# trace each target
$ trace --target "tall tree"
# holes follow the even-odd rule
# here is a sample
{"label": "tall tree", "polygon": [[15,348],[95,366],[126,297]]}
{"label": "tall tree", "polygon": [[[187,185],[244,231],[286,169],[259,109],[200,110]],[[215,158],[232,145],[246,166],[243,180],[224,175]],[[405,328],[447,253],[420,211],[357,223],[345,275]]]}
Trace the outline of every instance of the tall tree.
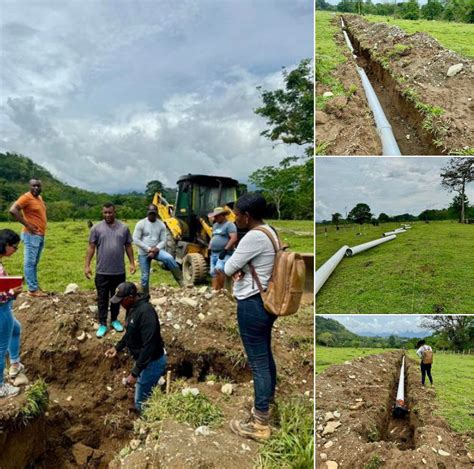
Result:
{"label": "tall tree", "polygon": [[459,195],[455,195],[449,207],[450,211],[455,214],[456,217],[461,224],[462,222],[461,216],[463,209],[463,205],[464,207],[464,213],[465,215],[468,211],[469,205],[469,201],[466,195],[464,195],[464,200],[462,200],[461,195],[457,194]]}
{"label": "tall tree", "polygon": [[367,204],[362,203],[358,203],[348,214],[348,220],[358,224],[369,223],[372,218],[372,214],[370,208]]}
{"label": "tall tree", "polygon": [[459,194],[461,201],[460,223],[465,223],[465,191],[467,183],[474,181],[474,158],[461,158],[457,157],[451,159],[446,167],[442,169],[440,176],[442,177],[441,185],[450,192],[455,192]]}
{"label": "tall tree", "polygon": [[337,212],[331,215],[332,219],[332,223],[338,225],[340,221],[342,217],[343,216],[339,213]]}
{"label": "tall tree", "polygon": [[432,315],[434,316],[426,316],[422,322],[421,327],[432,330],[446,335],[455,350],[463,350],[470,347],[474,340],[474,316]]}
{"label": "tall tree", "polygon": [[313,106],[313,73],[310,59],[303,59],[297,68],[289,72],[283,67],[283,77],[285,88],[272,91],[261,90],[263,105],[255,110],[256,114],[266,118],[266,122],[270,129],[264,130],[261,134],[272,141],[306,146],[305,153],[308,157],[313,155],[313,131],[314,127]]}

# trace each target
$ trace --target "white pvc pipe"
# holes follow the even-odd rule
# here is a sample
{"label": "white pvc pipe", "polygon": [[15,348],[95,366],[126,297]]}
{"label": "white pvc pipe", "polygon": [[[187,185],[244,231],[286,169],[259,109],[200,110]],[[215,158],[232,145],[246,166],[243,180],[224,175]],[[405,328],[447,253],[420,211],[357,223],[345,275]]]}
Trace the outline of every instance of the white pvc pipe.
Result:
{"label": "white pvc pipe", "polygon": [[[368,102],[368,104],[373,113],[376,125],[382,144],[384,156],[400,156],[401,154],[390,124],[386,118],[383,109],[369,80],[364,70],[356,64],[356,68],[361,79]],[[341,16],[341,23],[345,39],[348,46],[353,54],[354,50],[349,38],[345,30],[345,25]]]}
{"label": "white pvc pipe", "polygon": [[397,391],[396,400],[393,410],[393,415],[396,417],[402,417],[407,414],[408,410],[405,404],[404,388],[405,388],[404,380],[405,364],[405,356],[403,356],[401,365],[399,382]]}
{"label": "white pvc pipe", "polygon": [[346,245],[342,247],[330,258],[316,271],[315,276],[315,294],[317,294],[320,289],[332,273],[339,263],[343,258],[346,252],[349,247]]}
{"label": "white pvc pipe", "polygon": [[363,244],[348,248],[346,251],[346,256],[351,257],[359,253],[372,248],[376,246],[392,240],[396,238],[396,235],[392,235],[390,236],[371,241]]}
{"label": "white pvc pipe", "polygon": [[385,237],[394,235],[405,232],[407,230],[403,229],[397,229],[392,231],[383,233],[384,238]]}

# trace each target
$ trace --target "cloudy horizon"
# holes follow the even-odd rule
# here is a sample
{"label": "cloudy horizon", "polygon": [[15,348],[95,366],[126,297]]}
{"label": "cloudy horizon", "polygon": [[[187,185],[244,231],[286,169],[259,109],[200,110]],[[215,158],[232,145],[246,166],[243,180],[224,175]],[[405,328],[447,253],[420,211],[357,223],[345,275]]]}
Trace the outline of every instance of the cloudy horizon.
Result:
{"label": "cloudy horizon", "polygon": [[419,326],[425,316],[421,315],[322,315],[322,317],[335,320],[352,332],[360,335],[366,333],[376,334],[381,336],[390,335],[397,335],[404,338],[404,334],[418,334],[422,337],[429,335],[435,331]]}
{"label": "cloudy horizon", "polygon": [[[376,217],[383,212],[391,216],[406,213],[417,215],[427,209],[447,208],[456,194],[442,188],[440,175],[441,169],[449,163],[450,158],[438,157],[419,157],[415,158],[405,157],[335,157],[330,158],[318,158],[316,165],[316,221],[330,220],[332,213],[338,212],[344,216],[358,203],[367,203]],[[470,201],[474,201],[474,183],[466,187],[466,195]]]}
{"label": "cloudy horizon", "polygon": [[244,183],[251,172],[265,165],[276,165],[283,157],[303,153],[301,148],[276,145],[259,134],[267,128],[265,118],[255,115],[254,109],[262,104],[258,86],[271,91],[282,86],[282,67],[293,68],[303,59],[312,57],[313,49],[312,5],[303,0],[218,1],[208,0],[108,2],[3,1],[0,23],[1,72],[0,119],[0,152],[18,152],[43,166],[63,182],[88,190],[108,192],[143,191],[148,180],[156,179],[173,188],[178,177],[188,172],[231,176]]}

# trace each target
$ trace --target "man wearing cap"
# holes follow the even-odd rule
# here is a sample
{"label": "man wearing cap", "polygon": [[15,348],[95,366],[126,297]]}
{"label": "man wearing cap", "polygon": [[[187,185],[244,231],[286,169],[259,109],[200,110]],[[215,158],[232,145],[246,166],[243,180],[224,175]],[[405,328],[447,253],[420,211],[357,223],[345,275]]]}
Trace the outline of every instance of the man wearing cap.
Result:
{"label": "man wearing cap", "polygon": [[167,359],[160,330],[160,323],[156,311],[148,301],[148,296],[138,294],[136,285],[131,282],[123,282],[117,288],[115,295],[110,299],[113,304],[119,304],[126,309],[125,327],[126,331],[123,337],[116,345],[105,352],[105,356],[109,358],[115,357],[117,353],[127,347],[135,361],[135,364],[127,378],[124,379],[124,384],[135,385],[135,408],[141,413],[143,403],[151,394],[153,389],[166,369]]}
{"label": "man wearing cap", "polygon": [[218,290],[223,289],[225,284],[225,278],[224,267],[225,263],[230,257],[238,240],[237,235],[237,229],[235,224],[227,220],[226,216],[230,211],[222,207],[216,207],[213,212],[208,214],[209,219],[213,220],[212,236],[209,247],[211,251],[210,264],[210,274],[212,278],[212,285],[213,289]]}
{"label": "man wearing cap", "polygon": [[14,202],[9,211],[14,218],[24,226],[22,233],[22,238],[24,245],[24,274],[26,282],[28,286],[28,296],[37,297],[43,297],[48,295],[40,289],[37,276],[37,269],[43,248],[47,225],[46,206],[41,196],[42,188],[41,180],[36,179],[29,180],[30,188],[29,192],[25,193]]}
{"label": "man wearing cap", "polygon": [[152,259],[162,262],[168,268],[179,285],[183,286],[183,278],[181,270],[172,255],[165,250],[167,235],[167,229],[163,222],[158,219],[158,212],[157,207],[153,204],[149,204],[147,211],[147,217],[141,220],[136,224],[133,236],[133,242],[138,247],[139,253],[139,262],[141,274],[141,284],[143,293],[149,294],[149,279]]}
{"label": "man wearing cap", "polygon": [[[109,305],[109,298],[114,295],[115,290],[120,283],[126,280],[124,254],[126,253],[130,263],[130,273],[134,274],[136,270],[132,245],[132,238],[128,226],[116,220],[115,206],[111,203],[105,203],[102,209],[103,221],[94,225],[91,229],[89,237],[89,243],[86,255],[84,271],[86,278],[90,279],[92,275],[90,263],[97,249],[97,257],[95,283],[97,294],[99,327],[96,333],[97,338],[102,338],[107,332],[107,321]],[[123,332],[123,327],[118,318],[120,306],[116,304],[110,303],[111,325],[117,332]]]}

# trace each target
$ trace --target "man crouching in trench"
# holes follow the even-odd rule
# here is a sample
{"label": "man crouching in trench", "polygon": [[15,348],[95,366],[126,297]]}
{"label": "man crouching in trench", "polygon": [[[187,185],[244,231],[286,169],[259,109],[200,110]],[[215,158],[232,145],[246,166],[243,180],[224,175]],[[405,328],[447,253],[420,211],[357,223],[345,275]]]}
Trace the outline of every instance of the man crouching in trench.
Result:
{"label": "man crouching in trench", "polygon": [[141,414],[143,404],[148,398],[166,369],[167,359],[160,330],[160,323],[155,309],[149,302],[149,296],[138,294],[137,288],[133,282],[123,282],[117,288],[115,294],[111,299],[111,303],[119,303],[126,311],[125,325],[126,331],[122,338],[116,345],[105,352],[106,358],[113,358],[127,346],[135,362],[130,374],[124,380],[124,384],[135,385],[135,409]]}

